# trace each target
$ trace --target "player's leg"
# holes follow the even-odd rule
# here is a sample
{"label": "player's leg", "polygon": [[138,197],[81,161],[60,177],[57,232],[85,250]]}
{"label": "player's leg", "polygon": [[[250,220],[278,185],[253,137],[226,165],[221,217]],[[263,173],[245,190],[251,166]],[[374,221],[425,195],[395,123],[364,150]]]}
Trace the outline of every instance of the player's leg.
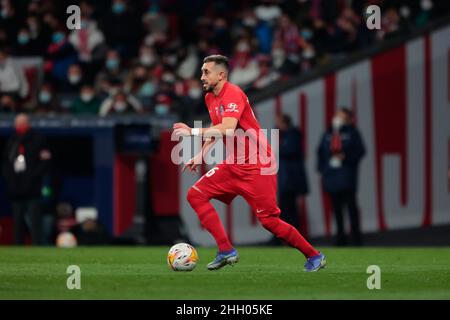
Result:
{"label": "player's leg", "polygon": [[271,232],[277,237],[283,240],[293,247],[299,250],[307,259],[305,266],[307,271],[316,271],[321,268],[326,264],[324,256],[318,251],[302,236],[298,230],[291,225],[280,219],[280,210],[277,205],[276,198],[276,175],[258,175],[254,176],[251,182],[246,184],[242,194],[253,209],[264,228]]}
{"label": "player's leg", "polygon": [[213,270],[218,269],[228,264],[232,264],[237,262],[239,258],[237,252],[233,247],[228,237],[224,227],[220,219],[218,214],[210,202],[211,198],[216,198],[228,204],[235,196],[229,183],[230,179],[228,168],[226,165],[218,165],[203,176],[190,188],[187,195],[187,199],[199,218],[201,224],[214,238],[219,250],[215,260],[208,265],[208,269]]}

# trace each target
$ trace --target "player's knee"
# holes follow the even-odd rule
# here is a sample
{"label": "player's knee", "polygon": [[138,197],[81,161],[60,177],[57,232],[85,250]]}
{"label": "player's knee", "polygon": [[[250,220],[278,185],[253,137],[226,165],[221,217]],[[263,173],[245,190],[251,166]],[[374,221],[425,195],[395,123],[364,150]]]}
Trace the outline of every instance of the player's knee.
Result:
{"label": "player's knee", "polygon": [[271,231],[275,230],[279,222],[279,218],[275,216],[266,216],[262,217],[259,217],[259,220],[264,228],[270,231]]}
{"label": "player's knee", "polygon": [[209,201],[208,200],[200,191],[193,187],[192,187],[188,190],[187,195],[187,200],[190,204],[193,207],[201,203],[205,202]]}

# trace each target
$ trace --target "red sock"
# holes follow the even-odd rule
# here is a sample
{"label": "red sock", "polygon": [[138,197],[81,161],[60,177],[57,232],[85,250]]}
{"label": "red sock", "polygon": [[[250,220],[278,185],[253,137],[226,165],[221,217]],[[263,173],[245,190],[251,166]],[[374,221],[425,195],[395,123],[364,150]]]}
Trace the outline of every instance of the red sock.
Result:
{"label": "red sock", "polygon": [[213,236],[217,244],[219,251],[228,251],[234,248],[233,247],[230,242],[218,214],[214,208],[210,203],[208,198],[206,197],[200,192],[192,188],[191,188],[187,194],[187,198],[190,204],[196,213],[200,221],[202,226]]}
{"label": "red sock", "polygon": [[305,256],[307,258],[317,255],[319,252],[313,248],[299,232],[296,228],[280,219],[279,217],[275,216],[266,216],[259,218],[263,226],[277,237],[282,239],[288,243],[288,244],[302,252]]}

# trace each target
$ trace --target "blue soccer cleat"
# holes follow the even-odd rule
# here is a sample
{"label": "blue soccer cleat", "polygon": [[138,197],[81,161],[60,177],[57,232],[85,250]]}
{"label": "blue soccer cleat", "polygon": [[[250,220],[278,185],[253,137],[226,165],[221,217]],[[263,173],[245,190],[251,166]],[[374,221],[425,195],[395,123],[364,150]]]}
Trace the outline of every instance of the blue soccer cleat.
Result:
{"label": "blue soccer cleat", "polygon": [[305,270],[303,271],[310,272],[315,272],[320,270],[321,269],[326,267],[326,264],[325,255],[320,252],[319,253],[319,254],[315,256],[308,258],[304,266],[305,266]]}
{"label": "blue soccer cleat", "polygon": [[238,262],[239,261],[239,257],[238,253],[236,249],[233,249],[228,251],[222,252],[218,252],[216,256],[215,260],[207,265],[208,270],[216,270],[221,268],[227,265],[227,264],[232,265]]}

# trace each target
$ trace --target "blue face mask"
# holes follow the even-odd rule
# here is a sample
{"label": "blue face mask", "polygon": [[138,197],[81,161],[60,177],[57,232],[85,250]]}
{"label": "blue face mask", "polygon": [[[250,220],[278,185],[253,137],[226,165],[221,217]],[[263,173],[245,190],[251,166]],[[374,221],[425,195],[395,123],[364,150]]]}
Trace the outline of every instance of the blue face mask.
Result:
{"label": "blue face mask", "polygon": [[158,115],[167,115],[169,112],[169,107],[167,105],[163,104],[159,104],[155,106],[155,113]]}
{"label": "blue face mask", "polygon": [[115,59],[109,59],[106,61],[106,65],[107,69],[112,70],[118,69],[119,65],[119,60]]}
{"label": "blue face mask", "polygon": [[306,29],[303,29],[301,32],[302,37],[306,40],[310,40],[313,36],[313,34],[310,30]]}
{"label": "blue face mask", "polygon": [[29,36],[26,34],[19,34],[17,40],[20,45],[24,45],[28,43],[29,41]]}
{"label": "blue face mask", "polygon": [[39,101],[43,104],[48,104],[51,100],[51,95],[50,93],[46,91],[42,91],[39,95]]}
{"label": "blue face mask", "polygon": [[155,89],[152,83],[151,82],[147,82],[141,87],[139,91],[139,95],[143,97],[150,97],[154,94],[155,90]]}
{"label": "blue face mask", "polygon": [[121,3],[115,3],[112,7],[112,11],[116,14],[121,14],[125,11],[126,7],[125,4]]}
{"label": "blue face mask", "polygon": [[54,33],[52,39],[55,44],[60,43],[64,38],[64,34],[60,32],[56,32],[58,33]]}

